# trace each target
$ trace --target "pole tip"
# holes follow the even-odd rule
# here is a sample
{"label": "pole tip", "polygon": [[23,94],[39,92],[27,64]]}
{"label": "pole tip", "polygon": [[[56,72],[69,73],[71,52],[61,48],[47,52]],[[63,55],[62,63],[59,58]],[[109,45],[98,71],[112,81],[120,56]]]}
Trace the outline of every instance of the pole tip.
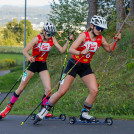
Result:
{"label": "pole tip", "polygon": [[23,122],[20,124],[23,125],[25,123]]}

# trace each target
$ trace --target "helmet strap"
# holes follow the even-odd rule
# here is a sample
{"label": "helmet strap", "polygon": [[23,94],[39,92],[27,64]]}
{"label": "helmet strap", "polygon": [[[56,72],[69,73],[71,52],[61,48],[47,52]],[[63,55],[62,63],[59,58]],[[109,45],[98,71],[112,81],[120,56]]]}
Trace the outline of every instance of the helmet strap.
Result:
{"label": "helmet strap", "polygon": [[47,40],[45,37],[44,33],[42,32],[44,39],[42,40]]}
{"label": "helmet strap", "polygon": [[92,34],[96,37],[97,36],[94,32],[94,27],[96,26],[93,26],[93,30],[91,27]]}

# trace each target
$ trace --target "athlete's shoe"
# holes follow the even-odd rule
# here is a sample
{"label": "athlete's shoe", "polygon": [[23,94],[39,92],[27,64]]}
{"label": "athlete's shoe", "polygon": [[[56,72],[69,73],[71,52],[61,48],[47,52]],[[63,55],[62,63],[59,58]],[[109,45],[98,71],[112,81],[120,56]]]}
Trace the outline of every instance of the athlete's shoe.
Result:
{"label": "athlete's shoe", "polygon": [[95,121],[96,119],[96,118],[88,114],[88,112],[83,111],[82,113],[81,111],[80,120],[82,120]]}
{"label": "athlete's shoe", "polygon": [[36,118],[33,124],[35,124],[40,121],[47,115],[50,110],[50,107],[47,106],[43,108],[36,116]]}
{"label": "athlete's shoe", "polygon": [[10,103],[6,106],[6,107],[0,114],[1,117],[3,118],[10,112],[13,105]]}
{"label": "athlete's shoe", "polygon": [[[48,114],[44,117],[52,117],[53,115],[54,114],[46,113]],[[41,111],[41,110],[46,106],[42,105],[39,111],[40,113]]]}

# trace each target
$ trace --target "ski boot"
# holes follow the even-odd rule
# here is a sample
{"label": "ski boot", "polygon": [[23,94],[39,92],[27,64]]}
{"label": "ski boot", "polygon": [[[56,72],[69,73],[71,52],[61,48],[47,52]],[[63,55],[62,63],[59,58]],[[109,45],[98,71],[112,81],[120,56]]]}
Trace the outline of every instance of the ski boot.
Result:
{"label": "ski boot", "polygon": [[6,107],[0,114],[0,119],[4,118],[11,110],[11,109],[13,105],[10,103],[6,106]]}
{"label": "ski boot", "polygon": [[40,121],[47,115],[51,108],[47,106],[45,106],[36,116],[36,118],[33,124],[35,125],[36,123]]}
{"label": "ski boot", "polygon": [[[54,114],[46,113],[48,114],[44,117],[52,117],[53,115]],[[40,113],[41,111],[41,110],[46,106],[42,105],[39,111]]]}
{"label": "ski boot", "polygon": [[89,115],[87,111],[82,111],[80,116],[80,120],[82,121],[86,121],[85,120],[87,121],[94,122],[96,121],[96,118],[90,115]]}

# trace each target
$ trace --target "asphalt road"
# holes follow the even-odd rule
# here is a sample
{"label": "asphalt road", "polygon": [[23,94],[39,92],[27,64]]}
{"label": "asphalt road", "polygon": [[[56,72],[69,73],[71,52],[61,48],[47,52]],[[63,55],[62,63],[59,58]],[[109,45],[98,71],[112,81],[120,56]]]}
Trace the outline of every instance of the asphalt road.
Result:
{"label": "asphalt road", "polygon": [[65,121],[57,120],[43,120],[37,124],[35,125],[33,125],[33,120],[27,120],[21,127],[21,123],[25,120],[27,116],[20,116],[12,115],[8,115],[7,117],[1,120],[0,121],[0,134],[134,134],[134,121],[120,120],[113,120],[113,125],[111,126],[105,125],[101,125],[93,124],[95,125],[79,124],[75,124],[73,125],[69,124],[69,120],[68,117]]}
{"label": "asphalt road", "polygon": [[5,71],[0,71],[0,76],[2,76],[10,72],[10,70],[3,70]]}

